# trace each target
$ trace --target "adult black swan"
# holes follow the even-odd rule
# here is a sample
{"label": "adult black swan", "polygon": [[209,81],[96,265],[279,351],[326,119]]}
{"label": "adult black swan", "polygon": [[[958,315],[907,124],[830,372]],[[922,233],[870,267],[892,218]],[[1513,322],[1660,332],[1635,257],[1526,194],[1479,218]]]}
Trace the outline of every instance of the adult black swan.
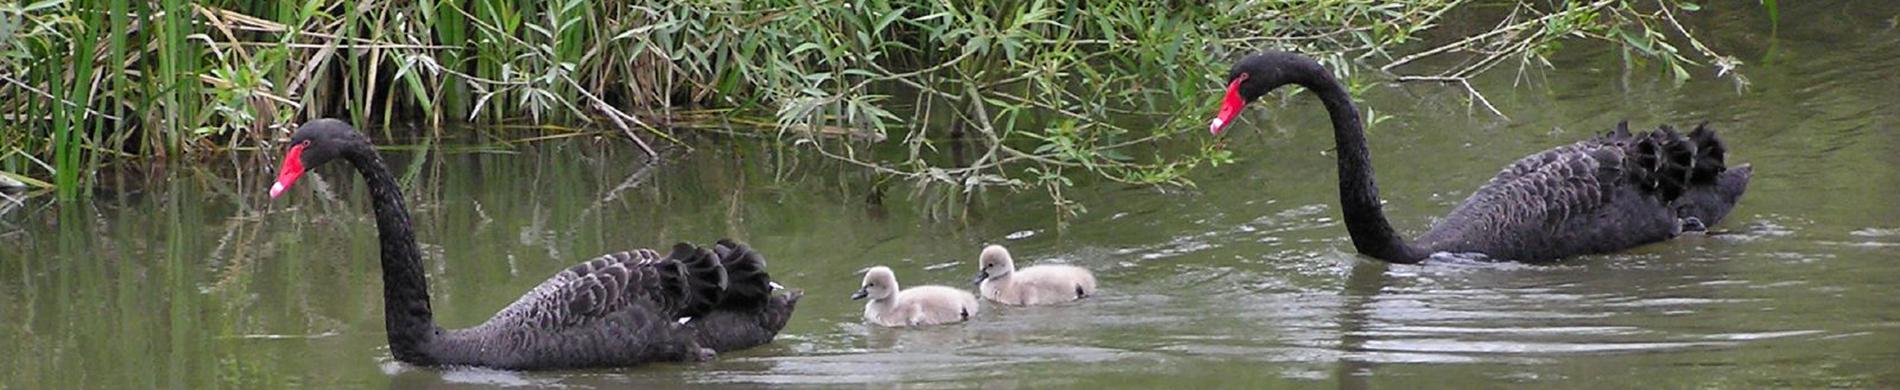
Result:
{"label": "adult black swan", "polygon": [[448,331],[434,324],[422,262],[399,187],[366,137],[341,121],[321,119],[304,124],[292,135],[290,148],[269,196],[280,197],[306,170],[339,158],[351,163],[366,180],[379,233],[385,305],[385,321],[391,353],[398,361],[427,366],[476,366],[505,369],[538,369],[628,366],[660,361],[701,361],[721,352],[767,343],[784,327],[802,293],[777,294],[761,256],[747,247],[724,239],[709,249],[678,243],[667,257],[646,249],[604,255],[560,271],[479,326]]}
{"label": "adult black swan", "polygon": [[1209,130],[1217,136],[1231,123],[1245,105],[1285,84],[1298,84],[1317,94],[1330,115],[1334,130],[1343,218],[1355,248],[1363,254],[1394,263],[1417,263],[1437,252],[1482,254],[1495,259],[1542,261],[1575,255],[1611,252],[1672,238],[1686,230],[1701,230],[1725,217],[1742,194],[1753,171],[1747,164],[1731,169],[1724,164],[1725,146],[1705,124],[1685,135],[1665,126],[1653,132],[1631,133],[1623,122],[1607,134],[1525,157],[1506,167],[1422,236],[1410,244],[1397,235],[1383,213],[1358,110],[1348,94],[1321,64],[1300,54],[1269,52],[1244,58],[1230,69],[1225,99]]}

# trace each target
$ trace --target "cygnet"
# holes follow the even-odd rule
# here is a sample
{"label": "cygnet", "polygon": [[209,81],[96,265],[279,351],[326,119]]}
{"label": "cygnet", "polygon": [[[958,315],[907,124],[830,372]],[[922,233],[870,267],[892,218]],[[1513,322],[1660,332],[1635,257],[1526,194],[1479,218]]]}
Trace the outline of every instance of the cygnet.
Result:
{"label": "cygnet", "polygon": [[901,289],[891,269],[877,265],[866,272],[860,289],[850,297],[854,300],[870,298],[865,307],[864,315],[867,320],[880,326],[897,327],[929,325],[962,322],[978,314],[978,301],[971,292],[944,286],[930,285]]}
{"label": "cygnet", "polygon": [[1069,265],[1039,265],[1017,270],[1007,249],[999,245],[992,245],[985,248],[979,257],[979,271],[974,282],[984,298],[1008,305],[1028,306],[1052,304],[1073,301],[1092,295],[1096,289],[1096,281],[1091,272],[1083,268]]}

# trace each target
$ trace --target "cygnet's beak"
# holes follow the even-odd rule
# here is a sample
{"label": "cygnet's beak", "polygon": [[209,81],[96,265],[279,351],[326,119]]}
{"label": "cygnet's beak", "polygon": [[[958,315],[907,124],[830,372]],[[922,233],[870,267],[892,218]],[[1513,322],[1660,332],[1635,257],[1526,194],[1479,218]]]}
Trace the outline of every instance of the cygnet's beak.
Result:
{"label": "cygnet's beak", "polygon": [[861,288],[851,295],[850,300],[859,300],[868,297],[869,294],[867,290],[863,288]]}
{"label": "cygnet's beak", "polygon": [[980,271],[976,276],[972,282],[975,285],[979,285],[989,277],[988,271]]}

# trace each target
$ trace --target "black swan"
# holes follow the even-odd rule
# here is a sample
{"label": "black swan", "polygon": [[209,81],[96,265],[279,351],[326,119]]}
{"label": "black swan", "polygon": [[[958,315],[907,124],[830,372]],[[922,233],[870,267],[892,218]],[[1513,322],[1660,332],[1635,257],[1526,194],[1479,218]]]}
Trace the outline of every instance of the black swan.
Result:
{"label": "black swan", "polygon": [[469,329],[445,330],[434,324],[422,262],[399,187],[366,136],[337,119],[317,119],[295,130],[279,175],[269,194],[276,199],[309,169],[339,158],[350,162],[366,180],[379,233],[385,305],[385,322],[391,354],[399,361],[426,366],[475,366],[504,369],[542,369],[629,366],[658,361],[703,361],[718,353],[768,343],[785,325],[802,293],[772,294],[778,286],[765,271],[765,259],[745,246],[723,239],[710,249],[679,243],[667,257],[647,248],[605,255],[562,270],[483,323]]}
{"label": "black swan", "polygon": [[1574,255],[1611,252],[1672,238],[1685,231],[1697,231],[1719,222],[1739,200],[1753,172],[1749,164],[1727,169],[1724,159],[1726,148],[1706,123],[1685,135],[1665,126],[1656,131],[1631,133],[1624,122],[1605,135],[1536,153],[1509,165],[1412,244],[1397,235],[1383,213],[1359,113],[1349,95],[1327,69],[1310,58],[1287,52],[1269,52],[1244,58],[1230,69],[1225,98],[1209,129],[1216,137],[1234,120],[1245,105],[1285,84],[1298,84],[1315,93],[1330,114],[1338,156],[1339,189],[1345,223],[1357,252],[1394,263],[1417,263],[1437,252],[1482,254],[1490,258],[1523,261],[1546,261]]}

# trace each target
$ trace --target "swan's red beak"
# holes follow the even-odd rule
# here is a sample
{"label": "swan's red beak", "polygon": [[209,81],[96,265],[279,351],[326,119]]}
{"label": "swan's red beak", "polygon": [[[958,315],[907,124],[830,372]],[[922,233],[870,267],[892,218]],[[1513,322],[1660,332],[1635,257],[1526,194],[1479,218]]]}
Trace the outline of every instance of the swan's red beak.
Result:
{"label": "swan's red beak", "polygon": [[273,199],[278,197],[301,177],[305,172],[301,155],[309,143],[300,143],[291,147],[284,159],[279,171],[279,175],[269,191],[269,196]]}
{"label": "swan's red beak", "polygon": [[1239,89],[1242,83],[1250,76],[1246,73],[1242,73],[1231,82],[1226,91],[1224,100],[1216,117],[1211,121],[1209,129],[1212,135],[1219,136],[1223,131],[1239,114],[1246,104],[1245,100],[1241,97]]}

